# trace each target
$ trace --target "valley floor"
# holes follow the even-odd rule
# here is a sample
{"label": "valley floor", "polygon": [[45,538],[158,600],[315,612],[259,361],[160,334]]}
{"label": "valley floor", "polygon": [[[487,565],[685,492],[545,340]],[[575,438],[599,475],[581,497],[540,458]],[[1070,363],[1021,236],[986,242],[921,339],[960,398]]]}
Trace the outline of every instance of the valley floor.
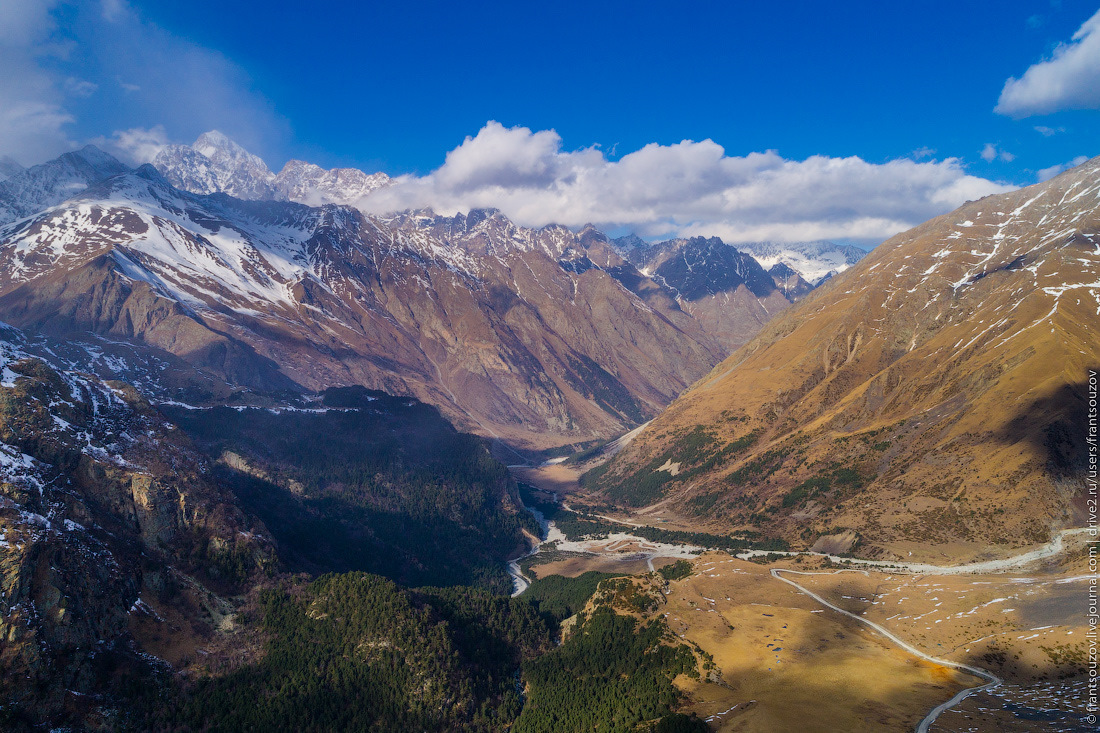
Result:
{"label": "valley floor", "polygon": [[[687,699],[685,712],[695,712],[717,731],[915,730],[932,710],[968,688],[973,692],[928,722],[928,731],[1087,731],[1085,703],[1087,564],[1080,532],[1069,532],[1020,556],[967,567],[858,565],[847,559],[791,554],[705,552],[699,547],[656,544],[630,535],[630,524],[602,539],[567,541],[552,525],[550,550],[526,561],[528,577],[577,576],[585,572],[646,573],[681,558],[696,556],[691,577],[670,583],[658,611],[675,634],[713,657],[718,669],[702,681],[677,680]],[[566,497],[566,502],[583,502],[574,466],[559,464],[515,471],[522,481]],[[902,645],[830,607],[834,606],[888,630]],[[971,666],[1002,682],[988,687],[988,680],[949,665]],[[926,655],[924,659],[904,649],[906,644]],[[796,580],[798,588],[776,576]],[[819,595],[825,605],[803,591]]]}

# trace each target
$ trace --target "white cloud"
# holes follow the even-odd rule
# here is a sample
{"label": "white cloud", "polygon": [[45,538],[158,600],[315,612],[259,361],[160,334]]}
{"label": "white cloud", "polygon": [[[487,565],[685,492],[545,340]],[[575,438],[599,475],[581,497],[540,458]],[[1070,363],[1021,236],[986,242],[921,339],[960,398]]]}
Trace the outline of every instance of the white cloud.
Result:
{"label": "white cloud", "polygon": [[1067,109],[1100,109],[1100,10],[1082,25],[1069,42],[1058,45],[1050,58],[1030,66],[1019,79],[1009,78],[1005,84],[995,109],[998,113],[1018,118],[1051,113]]}
{"label": "white cloud", "polygon": [[1009,152],[998,148],[994,143],[987,143],[980,153],[980,157],[987,162],[991,162],[998,158],[1006,162],[1012,162],[1016,158],[1015,154]]}
{"label": "white cloud", "polygon": [[1059,164],[1039,170],[1037,174],[1037,181],[1042,182],[1048,180],[1061,173],[1088,161],[1088,156],[1081,155],[1076,157],[1068,163]]}
{"label": "white cloud", "polygon": [[1057,134],[1065,132],[1065,127],[1052,128],[1048,126],[1038,125],[1033,128],[1044,137],[1050,137]]}
{"label": "white cloud", "polygon": [[936,150],[932,147],[924,146],[915,150],[910,154],[913,159],[918,160],[934,157]]}
{"label": "white cloud", "polygon": [[245,145],[262,152],[286,134],[286,123],[255,90],[246,73],[222,54],[173,35],[145,19],[124,0],[81,2],[74,0],[0,0],[0,149],[0,156],[9,155],[29,166],[90,141],[109,139],[128,156],[142,158],[155,139],[133,135],[138,130],[167,129],[173,139],[189,140],[208,128],[224,129]]}
{"label": "white cloud", "polygon": [[115,22],[125,15],[129,13],[129,6],[122,0],[102,0],[101,5],[101,14],[104,20],[111,22]]}
{"label": "white cloud", "polygon": [[258,92],[248,74],[223,54],[174,35],[141,17],[139,13],[121,2],[106,2],[102,8],[111,15],[111,21],[88,19],[90,23],[98,23],[94,37],[87,33],[80,37],[81,42],[95,57],[96,68],[114,94],[120,113],[106,116],[103,131],[164,125],[173,140],[193,140],[198,134],[211,129],[222,130],[246,147],[262,155],[286,134],[287,123]]}
{"label": "white cloud", "polygon": [[171,142],[164,127],[160,124],[148,129],[142,128],[132,128],[127,130],[115,131],[111,137],[98,137],[91,142],[127,163],[134,165],[138,165],[151,162],[160,150]]}
{"label": "white cloud", "polygon": [[87,98],[93,95],[98,89],[98,84],[73,77],[69,77],[64,82],[63,86],[66,93],[73,96],[81,98]]}
{"label": "white cloud", "polygon": [[979,197],[1012,188],[967,174],[957,159],[921,162],[905,158],[875,165],[857,157],[837,158],[814,156],[801,161],[783,159],[775,150],[730,157],[721,146],[710,140],[665,145],[649,144],[612,162],[596,147],[564,152],[560,138],[554,130],[533,132],[524,127],[508,128],[491,121],[447,155],[443,165],[424,177],[403,176],[358,202],[363,209],[379,213],[410,208],[430,208],[445,214],[477,208],[498,208],[521,225],[538,226],[553,222],[575,227],[591,222],[606,227],[628,227],[643,236],[713,234],[734,242],[761,239],[798,240],[821,238],[882,239]]}
{"label": "white cloud", "polygon": [[60,79],[44,68],[63,54],[64,46],[55,39],[56,27],[52,12],[57,3],[37,0],[4,0],[0,5],[0,98],[0,156],[10,155],[24,164],[31,164],[71,148],[66,129],[76,118],[64,107],[65,97]]}

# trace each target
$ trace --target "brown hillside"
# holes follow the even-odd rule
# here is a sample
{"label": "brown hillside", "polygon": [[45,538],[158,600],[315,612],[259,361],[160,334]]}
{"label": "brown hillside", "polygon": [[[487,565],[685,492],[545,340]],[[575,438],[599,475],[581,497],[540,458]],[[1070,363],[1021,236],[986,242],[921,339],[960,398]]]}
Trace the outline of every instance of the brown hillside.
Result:
{"label": "brown hillside", "polygon": [[993,545],[1019,545],[1046,540],[1057,529],[1078,523],[1083,484],[1085,385],[1088,367],[1100,365],[1100,231],[1100,159],[1095,159],[1048,182],[971,203],[889,240],[851,269],[772,321],[762,332],[677,400],[590,483],[617,504],[639,507],[655,504],[715,529],[754,528],[804,547],[845,529],[857,531],[865,554],[925,554],[974,555]]}

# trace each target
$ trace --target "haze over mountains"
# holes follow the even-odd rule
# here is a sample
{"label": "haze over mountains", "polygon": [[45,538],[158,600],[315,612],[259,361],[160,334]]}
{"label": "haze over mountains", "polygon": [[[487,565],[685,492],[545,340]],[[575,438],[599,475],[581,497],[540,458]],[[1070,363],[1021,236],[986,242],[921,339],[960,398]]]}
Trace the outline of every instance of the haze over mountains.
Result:
{"label": "haze over mountains", "polygon": [[778,317],[661,414],[610,465],[597,482],[607,497],[630,506],[668,510],[713,526],[754,528],[802,547],[848,548],[860,541],[862,552],[888,557],[920,556],[950,547],[955,556],[980,553],[990,544],[1015,546],[1047,540],[1055,531],[1082,522],[1085,390],[1083,376],[1100,361],[1100,295],[1100,159],[1094,159],[1047,182],[973,202],[892,239]]}
{"label": "haze over mountains", "polygon": [[[423,398],[474,431],[535,449],[611,437],[649,418],[770,318],[810,289],[797,273],[766,274],[752,258],[714,239],[675,241],[654,246],[661,262],[613,242],[590,226],[578,233],[553,225],[535,230],[517,226],[495,211],[476,211],[447,218],[423,211],[380,217],[322,202],[352,203],[389,179],[348,169],[328,171],[295,160],[274,176],[262,161],[214,131],[201,136],[194,146],[165,147],[153,165],[131,170],[92,147],[16,174],[0,184],[8,225],[0,234],[4,274],[0,286],[0,317],[16,325],[56,334],[90,332],[143,344],[172,354],[195,371],[172,387],[196,400],[218,383],[265,391],[359,384]],[[832,265],[839,249],[819,246],[818,268]]]}

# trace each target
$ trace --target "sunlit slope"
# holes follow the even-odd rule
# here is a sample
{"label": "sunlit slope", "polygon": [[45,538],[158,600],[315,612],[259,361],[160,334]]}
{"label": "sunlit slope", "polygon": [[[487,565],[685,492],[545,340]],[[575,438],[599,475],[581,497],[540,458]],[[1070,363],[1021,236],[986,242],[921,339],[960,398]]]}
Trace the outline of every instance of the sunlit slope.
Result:
{"label": "sunlit slope", "polygon": [[1095,159],[1048,182],[971,203],[889,240],[851,269],[779,317],[666,410],[599,476],[589,480],[615,502],[641,507],[669,500],[660,506],[726,529],[750,526],[805,547],[847,528],[856,532],[821,542],[842,550],[858,535],[864,551],[919,554],[929,543],[969,555],[989,544],[1019,544],[1044,540],[1056,529],[1077,522],[1083,488],[1084,426],[1087,368],[1100,364],[1100,233],[1100,159]]}

